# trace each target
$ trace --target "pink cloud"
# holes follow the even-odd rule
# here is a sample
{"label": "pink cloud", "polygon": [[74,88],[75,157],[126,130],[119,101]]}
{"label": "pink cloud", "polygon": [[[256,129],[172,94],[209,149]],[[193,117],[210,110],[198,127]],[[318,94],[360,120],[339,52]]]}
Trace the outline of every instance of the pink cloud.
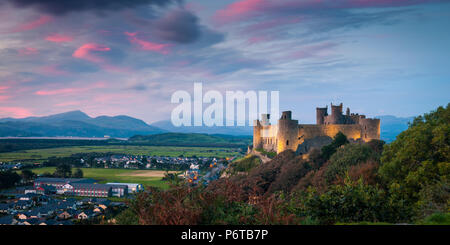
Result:
{"label": "pink cloud", "polygon": [[104,82],[97,82],[90,86],[80,87],[70,88],[66,88],[50,90],[40,90],[35,92],[36,95],[46,96],[59,95],[70,95],[83,93],[93,89],[104,88],[107,86]]}
{"label": "pink cloud", "polygon": [[22,118],[26,117],[33,116],[33,115],[28,109],[20,107],[0,107],[0,117],[7,117]]}
{"label": "pink cloud", "polygon": [[40,52],[35,48],[28,47],[24,48],[17,50],[19,54],[19,55],[23,56],[34,55],[38,54]]}
{"label": "pink cloud", "polygon": [[67,101],[65,102],[60,103],[54,105],[58,107],[74,106],[79,105],[82,103],[79,101]]}
{"label": "pink cloud", "polygon": [[52,34],[48,36],[44,39],[51,42],[55,42],[59,43],[64,42],[70,42],[74,39],[73,38],[72,36],[57,34]]}
{"label": "pink cloud", "polygon": [[342,0],[338,1],[334,0],[304,0],[300,1],[296,0],[242,0],[228,5],[223,9],[219,10],[214,14],[213,19],[217,24],[223,24],[241,21],[250,19],[256,16],[266,16],[269,14],[282,14],[287,11],[291,12],[297,10],[319,10],[323,9],[368,8],[398,7],[437,2],[443,2],[446,0]]}
{"label": "pink cloud", "polygon": [[55,65],[48,65],[50,66],[45,66],[40,68],[40,72],[44,74],[45,75],[50,75],[55,76],[66,75],[70,74],[67,71],[61,70]]}
{"label": "pink cloud", "polygon": [[136,32],[132,33],[128,32],[123,33],[128,36],[131,43],[134,43],[138,45],[142,50],[151,51],[157,52],[163,54],[168,54],[169,52],[170,44],[163,44],[155,43],[139,39]]}
{"label": "pink cloud", "polygon": [[4,102],[8,100],[10,97],[11,99],[11,96],[5,95],[0,95],[0,102]]}
{"label": "pink cloud", "polygon": [[25,23],[22,24],[14,29],[13,32],[20,32],[32,30],[37,28],[43,25],[52,21],[53,19],[53,17],[46,15],[41,15],[38,19]]}
{"label": "pink cloud", "polygon": [[88,43],[83,45],[73,52],[72,56],[76,58],[83,59],[96,63],[100,63],[103,62],[103,59],[92,54],[91,52],[94,51],[110,51],[110,48],[106,46],[97,44],[95,43]]}
{"label": "pink cloud", "polygon": [[7,86],[0,86],[0,93],[4,93],[5,91],[6,90],[10,87]]}

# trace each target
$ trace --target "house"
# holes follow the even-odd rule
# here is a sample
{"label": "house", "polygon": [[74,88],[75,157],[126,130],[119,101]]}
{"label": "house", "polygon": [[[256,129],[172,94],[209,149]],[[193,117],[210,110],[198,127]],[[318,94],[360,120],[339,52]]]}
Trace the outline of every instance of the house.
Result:
{"label": "house", "polygon": [[18,222],[12,215],[8,215],[6,216],[0,217],[0,225],[14,225],[18,223]]}
{"label": "house", "polygon": [[112,187],[111,194],[112,196],[121,197],[126,196],[128,193],[128,185],[118,184],[111,184],[111,189]]}
{"label": "house", "polygon": [[107,185],[127,185],[128,187],[128,193],[135,193],[141,191],[145,190],[144,189],[144,188],[142,184],[134,183],[107,183]]}
{"label": "house", "polygon": [[14,208],[16,209],[20,209],[22,210],[30,208],[32,205],[33,207],[33,202],[31,201],[21,200],[19,200],[13,204]]}
{"label": "house", "polygon": [[41,221],[40,220],[39,225],[56,225],[58,222],[54,220],[50,219],[48,220]]}
{"label": "house", "polygon": [[81,220],[89,219],[95,216],[94,212],[91,210],[86,210],[81,212],[77,215],[77,217],[80,221]]}
{"label": "house", "polygon": [[61,220],[65,220],[70,218],[78,216],[77,215],[77,211],[73,209],[69,209],[67,210],[61,211],[57,214],[57,218]]}
{"label": "house", "polygon": [[12,208],[10,204],[4,203],[0,203],[0,213],[5,213],[3,214],[9,213]]}
{"label": "house", "polygon": [[72,184],[75,183],[87,183],[92,184],[96,182],[96,180],[84,178],[41,178],[43,177],[35,179],[34,184],[34,188],[36,189],[37,187],[44,186],[52,186],[56,188],[56,193],[59,194],[64,194],[65,190],[64,192],[63,186],[70,183]]}
{"label": "house", "polygon": [[35,225],[39,224],[40,220],[36,218],[29,218],[31,219],[27,219],[23,221],[21,221],[21,224],[26,225]]}

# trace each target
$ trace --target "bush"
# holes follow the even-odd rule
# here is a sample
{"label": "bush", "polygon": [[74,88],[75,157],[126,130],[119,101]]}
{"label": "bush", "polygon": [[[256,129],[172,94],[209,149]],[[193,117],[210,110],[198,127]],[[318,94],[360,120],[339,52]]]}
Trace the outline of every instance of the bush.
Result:
{"label": "bush", "polygon": [[319,194],[313,190],[310,190],[308,196],[305,201],[305,211],[307,215],[323,224],[333,224],[337,222],[351,223],[354,222],[381,222],[394,222],[403,221],[409,214],[407,209],[403,210],[402,205],[393,201],[395,200],[390,201],[391,197],[382,189],[369,185],[365,185],[362,181],[354,182],[347,178],[344,185],[332,185],[329,190],[323,194]]}
{"label": "bush", "polygon": [[327,170],[325,172],[325,176],[327,183],[332,183],[338,176],[343,177],[348,170],[352,167],[370,160],[377,161],[377,156],[375,152],[367,145],[349,144],[344,147],[340,148],[331,156]]}

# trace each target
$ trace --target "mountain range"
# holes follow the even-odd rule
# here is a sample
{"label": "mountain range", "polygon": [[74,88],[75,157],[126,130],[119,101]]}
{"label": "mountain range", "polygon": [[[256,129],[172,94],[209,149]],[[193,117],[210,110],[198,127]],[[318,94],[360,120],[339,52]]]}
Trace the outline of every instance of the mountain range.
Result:
{"label": "mountain range", "polygon": [[166,132],[166,131],[147,124],[141,120],[127,116],[101,116],[93,118],[80,111],[72,111],[64,113],[41,117],[29,117],[21,119],[7,118],[0,119],[0,136],[23,137],[21,136],[32,137],[37,137],[42,136],[49,137],[64,136],[87,137],[102,137],[106,136],[122,138],[127,138],[134,135],[141,134],[156,134]]}
{"label": "mountain range", "polygon": [[[240,127],[236,126],[230,127],[219,127],[215,126],[211,127],[204,126],[196,127],[177,127],[173,126],[170,120],[159,121],[151,124],[150,125],[139,119],[123,115],[117,116],[101,116],[93,118],[81,111],[77,110],[64,113],[41,117],[29,117],[20,119],[10,118],[6,118],[0,119],[0,137],[51,137],[62,136],[85,137],[102,137],[107,136],[119,138],[128,138],[137,135],[150,135],[170,132],[179,133],[201,133],[205,134],[238,135],[252,135],[253,131],[251,126]],[[393,141],[397,135],[408,127],[408,122],[412,121],[413,117],[404,118],[392,116],[378,116],[381,120],[381,138],[387,142]]]}

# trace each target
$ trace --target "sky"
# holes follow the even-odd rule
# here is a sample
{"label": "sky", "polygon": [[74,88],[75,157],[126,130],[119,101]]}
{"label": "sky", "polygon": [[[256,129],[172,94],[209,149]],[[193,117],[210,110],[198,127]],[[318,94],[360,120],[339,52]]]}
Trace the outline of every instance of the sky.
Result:
{"label": "sky", "polygon": [[80,109],[91,116],[108,115],[127,115],[141,119],[148,123],[170,119],[171,110],[178,104],[171,104],[171,95],[178,90],[193,92],[194,82],[202,82],[204,90],[233,91],[280,91],[280,110],[290,110],[299,123],[313,123],[315,119],[315,108],[342,103],[352,111],[370,116],[391,115],[403,117],[420,115],[450,103],[450,28],[450,1],[438,0],[244,0],[226,1],[136,0],[132,1],[110,0],[0,0],[0,118],[7,117],[21,118],[31,116],[42,116]]}

